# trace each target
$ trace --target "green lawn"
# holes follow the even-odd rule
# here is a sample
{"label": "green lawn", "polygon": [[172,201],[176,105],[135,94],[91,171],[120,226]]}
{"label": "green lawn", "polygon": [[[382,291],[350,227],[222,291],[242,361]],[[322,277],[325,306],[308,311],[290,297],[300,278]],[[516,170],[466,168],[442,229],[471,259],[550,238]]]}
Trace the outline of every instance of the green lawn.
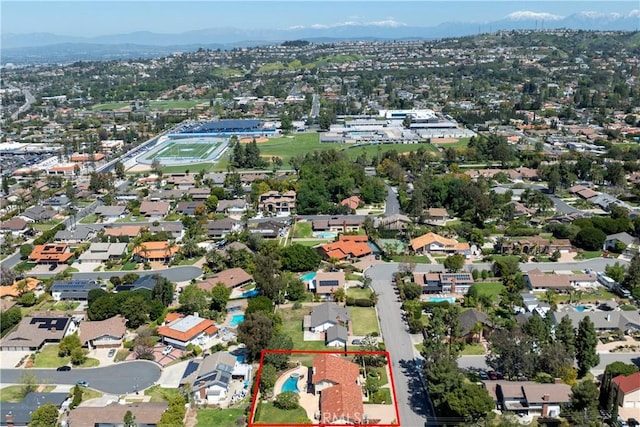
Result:
{"label": "green lawn", "polygon": [[131,271],[136,270],[137,264],[136,262],[130,261],[129,261],[122,266],[121,271]]}
{"label": "green lawn", "polygon": [[603,288],[598,288],[592,292],[587,292],[575,293],[572,295],[563,294],[557,295],[557,299],[559,303],[568,303],[571,298],[572,303],[573,302],[595,303],[597,301],[601,301],[615,299],[618,297],[616,295]]}
{"label": "green lawn", "polygon": [[413,256],[400,255],[396,255],[392,257],[392,261],[401,263],[403,262],[424,263],[429,264],[431,263],[430,259],[426,256],[413,255]]}
{"label": "green lawn", "polygon": [[597,258],[602,256],[602,250],[598,250],[594,251],[586,251],[582,252],[580,259],[590,259]]}
{"label": "green lawn", "polygon": [[159,385],[155,385],[144,391],[144,396],[151,396],[151,402],[169,402],[174,398],[180,395],[180,390],[176,388],[164,388]]}
{"label": "green lawn", "polygon": [[444,149],[451,148],[456,148],[454,149],[462,148],[466,148],[468,145],[470,138],[460,138],[459,137],[458,142],[452,143],[444,143],[438,142],[438,138],[432,138],[431,141],[432,144],[443,147]]}
{"label": "green lawn", "polygon": [[371,290],[368,288],[363,289],[358,287],[351,287],[347,289],[347,295],[348,297],[352,297],[358,299],[368,299],[371,295]]}
{"label": "green lawn", "polygon": [[82,390],[83,391],[82,398],[82,402],[93,399],[99,398],[103,396],[103,393],[94,389],[90,388],[83,387]]}
{"label": "green lawn", "polygon": [[375,309],[372,307],[358,307],[352,306],[348,307],[349,313],[353,326],[353,335],[366,335],[375,332],[380,333],[379,328],[378,321]]}
{"label": "green lawn", "polygon": [[278,310],[278,312],[282,318],[282,333],[290,337],[293,341],[293,349],[302,350],[323,350],[327,349],[323,341],[304,341],[303,338],[302,322],[304,316],[310,313],[311,309],[303,306],[302,308],[295,310],[288,308]]}
{"label": "green lawn", "polygon": [[494,301],[498,301],[500,292],[504,289],[503,283],[495,282],[478,282],[473,285],[478,291],[478,295],[486,295],[490,297]]}
{"label": "green lawn", "polygon": [[388,405],[392,404],[391,391],[389,388],[382,388],[376,393],[383,396],[382,400],[383,404],[388,404]]}
{"label": "green lawn", "polygon": [[[63,365],[68,365],[71,359],[69,356],[65,357],[58,357],[58,344],[50,344],[44,346],[36,356],[33,367],[36,368],[56,368]],[[86,362],[79,367],[94,367],[99,366],[99,359],[87,358]]]}
{"label": "green lawn", "polygon": [[482,355],[484,354],[484,350],[481,344],[467,344],[461,352],[460,354],[463,355]]}
{"label": "green lawn", "polygon": [[197,411],[197,422],[196,427],[208,427],[212,426],[221,427],[238,427],[236,421],[244,414],[244,410],[239,408],[223,409],[216,408],[214,409],[201,409]]}
{"label": "green lawn", "polygon": [[296,241],[292,240],[290,244],[298,244],[304,246],[312,247],[318,245],[323,244],[327,242],[327,240],[314,240]]}
{"label": "green lawn", "polygon": [[[294,424],[300,420],[308,418],[305,410],[300,407],[292,410],[282,410],[274,406],[273,403],[266,403],[261,405],[261,410],[259,415],[259,419],[255,420],[256,423],[281,424]],[[213,425],[218,425],[214,424],[210,424]]]}
{"label": "green lawn", "polygon": [[[20,402],[22,399],[22,385],[12,385],[0,389],[0,402],[4,403],[15,402]],[[46,393],[53,391],[57,387],[54,385],[48,385],[44,386],[41,392]]]}
{"label": "green lawn", "polygon": [[312,233],[312,223],[308,221],[303,221],[305,222],[297,222],[295,225],[293,234],[294,238],[311,238],[313,234]]}
{"label": "green lawn", "polygon": [[99,217],[95,214],[90,214],[80,220],[79,222],[85,224],[91,224],[96,223]]}
{"label": "green lawn", "polygon": [[197,173],[203,170],[206,172],[208,172],[212,170],[215,164],[206,162],[206,163],[189,164],[185,165],[165,166],[162,167],[162,171],[164,174],[179,173],[184,173],[187,171]]}

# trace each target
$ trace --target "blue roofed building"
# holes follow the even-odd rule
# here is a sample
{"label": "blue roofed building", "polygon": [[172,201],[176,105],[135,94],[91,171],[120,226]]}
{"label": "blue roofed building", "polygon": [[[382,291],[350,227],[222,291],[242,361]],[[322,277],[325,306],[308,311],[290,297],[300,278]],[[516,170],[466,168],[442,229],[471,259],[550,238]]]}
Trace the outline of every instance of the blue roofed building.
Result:
{"label": "blue roofed building", "polygon": [[203,122],[187,125],[178,133],[170,135],[172,138],[176,138],[194,136],[210,136],[227,137],[236,135],[239,136],[263,136],[270,135],[275,133],[275,126],[271,126],[265,125],[265,121],[253,119],[231,119],[225,120]]}
{"label": "blue roofed building", "polygon": [[145,289],[150,291],[154,291],[153,290],[156,284],[156,278],[152,275],[143,276],[138,278],[134,283],[130,284],[124,284],[116,286],[114,290],[117,292],[128,291],[132,291],[141,289]]}
{"label": "blue roofed building", "polygon": [[99,282],[92,280],[61,280],[59,281],[54,281],[51,288],[52,297],[57,301],[69,300],[78,301],[86,301],[88,298],[88,294],[91,290],[100,288]]}

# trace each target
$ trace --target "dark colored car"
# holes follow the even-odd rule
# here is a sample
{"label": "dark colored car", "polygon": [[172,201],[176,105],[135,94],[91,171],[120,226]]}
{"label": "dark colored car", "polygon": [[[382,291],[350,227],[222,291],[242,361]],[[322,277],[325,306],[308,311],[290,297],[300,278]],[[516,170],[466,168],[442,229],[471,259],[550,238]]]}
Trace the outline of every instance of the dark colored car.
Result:
{"label": "dark colored car", "polygon": [[494,371],[489,371],[487,374],[490,380],[497,380],[498,378],[497,373]]}
{"label": "dark colored car", "polygon": [[57,368],[57,371],[61,372],[64,371],[70,371],[71,369],[71,367],[66,365],[65,366],[61,366]]}
{"label": "dark colored car", "polygon": [[89,385],[90,384],[86,381],[78,381],[77,384],[82,387],[88,387]]}

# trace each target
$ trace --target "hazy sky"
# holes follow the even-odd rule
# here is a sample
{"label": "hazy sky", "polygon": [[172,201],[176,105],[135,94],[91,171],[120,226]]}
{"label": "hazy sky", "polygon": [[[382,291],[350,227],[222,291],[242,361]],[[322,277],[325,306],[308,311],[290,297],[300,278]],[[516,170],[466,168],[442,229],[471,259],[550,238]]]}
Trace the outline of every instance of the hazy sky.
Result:
{"label": "hazy sky", "polygon": [[376,22],[380,25],[432,26],[444,22],[458,21],[473,22],[487,22],[501,19],[514,12],[529,11],[564,16],[583,11],[626,14],[635,9],[640,9],[640,0],[616,1],[582,1],[573,0],[539,1],[535,0],[485,1],[476,0],[460,1],[378,1],[372,0],[354,1],[330,0],[322,1],[272,1],[268,0],[248,1],[239,0],[219,1],[186,1],[138,0],[114,1],[92,0],[60,1],[0,0],[2,33],[20,33],[47,32],[64,35],[89,36],[145,31],[173,33],[210,28],[232,27],[243,28],[282,29],[298,26],[322,25],[327,26],[348,22],[368,23]]}

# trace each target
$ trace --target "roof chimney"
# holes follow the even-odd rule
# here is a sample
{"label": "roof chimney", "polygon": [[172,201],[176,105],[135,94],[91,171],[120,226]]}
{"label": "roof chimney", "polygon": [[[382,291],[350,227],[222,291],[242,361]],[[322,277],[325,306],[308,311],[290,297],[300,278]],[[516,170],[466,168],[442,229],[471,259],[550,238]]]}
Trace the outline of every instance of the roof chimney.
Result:
{"label": "roof chimney", "polygon": [[541,412],[541,416],[544,417],[548,416],[548,409],[550,396],[549,394],[545,394],[543,397],[543,402]]}

